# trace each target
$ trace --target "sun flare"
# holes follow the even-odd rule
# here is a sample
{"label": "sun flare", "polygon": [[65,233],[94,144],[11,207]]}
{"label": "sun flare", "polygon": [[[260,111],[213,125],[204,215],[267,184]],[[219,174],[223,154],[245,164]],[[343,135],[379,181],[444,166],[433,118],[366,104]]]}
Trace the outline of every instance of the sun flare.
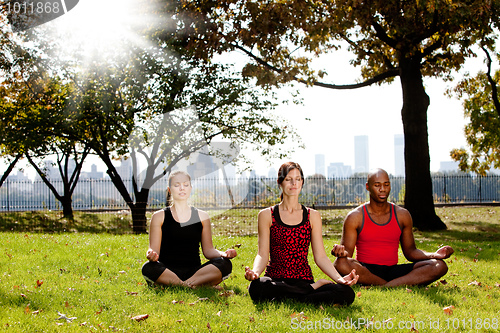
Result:
{"label": "sun flare", "polygon": [[150,42],[143,36],[143,32],[152,19],[150,14],[144,13],[140,5],[143,1],[131,0],[80,0],[76,7],[63,16],[49,23],[55,37],[59,38],[61,46],[69,53],[81,54],[85,58],[106,58],[109,54],[119,53],[129,47],[147,47]]}

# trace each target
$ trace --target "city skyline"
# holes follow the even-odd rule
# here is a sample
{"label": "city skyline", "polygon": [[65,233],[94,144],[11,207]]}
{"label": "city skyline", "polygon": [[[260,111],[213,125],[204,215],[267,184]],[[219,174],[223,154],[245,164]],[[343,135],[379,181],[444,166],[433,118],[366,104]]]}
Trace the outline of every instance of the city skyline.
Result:
{"label": "city skyline", "polygon": [[[332,160],[326,158],[325,154],[314,154],[314,168],[313,172],[304,170],[306,177],[317,173],[330,178],[346,178],[351,176],[356,173],[368,172],[371,168],[370,167],[369,147],[370,137],[366,135],[353,136],[353,156],[359,155],[358,167],[355,160],[352,166],[346,161]],[[393,140],[394,168],[385,168],[389,173],[395,176],[404,176],[404,134],[395,134]],[[106,167],[103,163],[92,157],[89,161],[84,163],[80,178],[83,179],[95,179],[108,178],[105,171]],[[272,166],[265,171],[252,169],[247,172],[238,173],[234,165],[230,164],[225,167],[226,178],[230,179],[234,179],[248,175],[251,177],[259,177],[263,176],[271,178],[277,176],[277,168]],[[40,179],[40,177],[30,165],[15,168],[9,176],[9,179],[15,179],[19,180],[24,179]],[[132,168],[130,159],[120,159],[115,165],[119,174],[123,177],[132,177]],[[458,171],[458,162],[450,160],[446,161],[439,161],[439,169],[434,171],[447,172]],[[60,177],[55,167],[51,165],[54,161],[48,160],[44,162],[51,178],[55,178]],[[193,177],[199,177],[199,171],[192,166],[188,166],[186,172],[191,172]],[[210,161],[198,161],[214,172],[216,168],[209,165]],[[70,173],[74,168],[74,161],[69,167]],[[30,172],[24,174],[24,170],[29,170]]]}
{"label": "city skyline", "polygon": [[[326,161],[324,154],[315,154],[315,169],[313,173],[305,174],[306,176],[310,176],[314,174],[319,174],[329,178],[347,178],[356,173],[350,164],[348,165],[343,162]],[[260,173],[255,170],[251,170],[238,173],[234,165],[229,164],[225,166],[226,177],[231,180],[243,177],[265,177],[272,178],[277,176],[277,168],[271,167],[264,173]],[[106,173],[104,163],[100,169],[96,163],[84,163],[81,173],[80,179],[105,179],[109,178]],[[40,180],[40,176],[33,170],[27,174],[25,171],[28,167],[15,168],[8,177],[8,179],[15,180]],[[122,159],[115,166],[119,174],[126,177],[132,178],[132,167],[129,159],[126,160]],[[458,171],[458,162],[452,161],[441,161],[440,164],[439,172],[449,172]],[[56,167],[52,166],[52,161],[49,160],[45,162],[48,172],[50,178],[60,178]],[[199,177],[197,171],[194,171],[192,177]],[[393,173],[389,172],[395,176],[404,176],[404,174]],[[188,172],[194,170],[193,167],[188,167]],[[396,147],[396,137],[395,140],[395,156],[397,156]],[[74,166],[68,169],[72,173]],[[217,171],[212,168],[212,172]]]}
{"label": "city skyline", "polygon": [[[369,146],[369,136],[354,136],[354,154],[360,156],[361,161],[358,161],[358,166],[353,169],[351,165],[347,165],[340,161],[338,161],[327,163],[323,154],[316,154],[315,157],[316,164],[315,166],[316,174],[321,174],[329,178],[347,178],[351,176],[355,173],[366,172],[361,170],[361,164],[363,163],[369,167],[370,162],[365,151]],[[405,176],[404,161],[404,134],[394,134],[394,173],[391,173],[395,176]],[[449,172],[458,171],[458,162],[452,161],[440,161],[440,167],[438,171],[443,172]],[[325,174],[317,171],[323,169],[325,169],[323,165],[318,165],[318,163],[326,164],[327,165]]]}

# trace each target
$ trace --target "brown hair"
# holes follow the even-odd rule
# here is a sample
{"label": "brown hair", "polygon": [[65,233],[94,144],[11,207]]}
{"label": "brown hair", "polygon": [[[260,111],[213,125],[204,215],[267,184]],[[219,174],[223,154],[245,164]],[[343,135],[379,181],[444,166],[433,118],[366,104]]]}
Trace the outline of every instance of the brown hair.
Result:
{"label": "brown hair", "polygon": [[[277,181],[280,186],[288,174],[291,170],[296,169],[299,171],[303,182],[302,185],[303,187],[305,181],[303,171],[299,164],[295,162],[286,162],[281,165],[278,171],[278,177]],[[281,201],[283,198],[283,193],[281,193],[281,197],[280,195]]]}

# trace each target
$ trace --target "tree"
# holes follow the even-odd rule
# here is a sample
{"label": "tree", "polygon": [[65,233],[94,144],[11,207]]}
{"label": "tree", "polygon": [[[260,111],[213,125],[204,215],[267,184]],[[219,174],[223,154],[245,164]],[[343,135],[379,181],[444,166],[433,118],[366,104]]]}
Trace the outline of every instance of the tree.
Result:
{"label": "tree", "polygon": [[[224,65],[194,61],[164,50],[152,49],[148,50],[137,50],[127,59],[80,70],[74,80],[78,88],[71,100],[67,115],[65,132],[67,137],[91,148],[107,166],[107,173],[132,212],[134,232],[139,233],[146,231],[146,212],[149,189],[157,180],[167,174],[178,161],[190,155],[204,145],[210,144],[213,138],[217,138],[240,145],[250,144],[256,146],[263,155],[283,156],[275,147],[289,137],[294,137],[294,131],[282,125],[287,124],[267,114],[274,104],[258,90],[249,88],[241,78],[233,75]],[[138,153],[148,159],[146,171],[141,180],[134,174],[132,194],[112,162],[113,158],[129,156],[135,162]],[[134,130],[139,129],[139,136],[152,145],[148,154],[142,147],[134,144]],[[182,112],[174,117],[174,110],[185,110],[189,107],[194,108],[196,119],[186,118]],[[155,123],[158,116],[163,120]],[[167,121],[168,125],[162,125],[162,121]],[[166,166],[157,173],[161,165]],[[196,125],[194,132],[192,126]]]}
{"label": "tree", "polygon": [[[62,140],[58,142],[53,142],[47,153],[35,157],[45,158],[48,156],[55,156],[56,160],[55,164],[59,173],[60,177],[56,180],[50,177],[45,168],[40,166],[38,161],[27,153],[26,157],[38,174],[42,180],[54,195],[56,199],[60,202],[63,208],[63,214],[64,218],[73,219],[72,196],[78,182],[85,159],[91,150],[87,147],[80,149],[79,145]],[[62,187],[60,191],[53,181],[61,181]]]}
{"label": "tree", "polygon": [[[139,46],[130,42],[104,57],[82,59],[84,50],[74,50],[42,30],[34,29],[33,47],[34,53],[30,59],[36,64],[43,63],[47,80],[35,81],[36,75],[28,76],[43,89],[35,91],[37,97],[23,98],[33,93],[30,85],[25,85],[24,76],[17,72],[12,73],[21,77],[16,92],[21,98],[7,100],[10,118],[17,131],[17,136],[30,132],[24,140],[14,140],[23,151],[32,151],[29,155],[33,165],[37,165],[31,156],[39,156],[51,144],[60,154],[60,170],[64,171],[69,151],[80,152],[83,159],[90,148],[108,167],[107,174],[132,211],[134,232],[144,232],[146,225],[145,211],[150,183],[160,178],[151,178],[150,169],[154,173],[160,161],[168,166],[159,175],[164,176],[181,159],[192,153],[202,145],[210,144],[214,138],[224,140],[236,146],[251,145],[264,156],[281,157],[287,152],[276,148],[288,138],[298,138],[286,122],[269,114],[274,107],[272,95],[247,85],[247,81],[233,74],[227,66],[194,58],[179,45],[177,40],[171,40],[167,43],[160,41],[155,45],[143,43]],[[198,130],[186,148],[176,143],[189,126],[185,123],[176,123],[181,131],[168,137],[167,153],[153,149],[145,177],[149,185],[141,187],[136,176],[133,180],[133,190],[129,190],[113,163],[113,159],[127,157],[134,159],[137,152],[144,153],[141,147],[136,152],[131,144],[131,136],[139,118],[149,125],[154,117],[169,114],[192,106],[196,112]],[[71,88],[71,94],[63,95],[62,83],[55,91],[60,81]],[[78,180],[67,172],[63,172],[64,178]],[[36,72],[39,66],[26,66]],[[70,146],[61,147],[56,145],[67,142]],[[82,147],[82,152],[68,148]],[[53,108],[53,101],[62,102]],[[71,57],[60,50],[67,49]],[[21,117],[16,117],[16,111],[21,111]]]}
{"label": "tree", "polygon": [[463,171],[472,171],[484,176],[490,168],[500,168],[500,94],[498,90],[500,83],[500,70],[497,70],[492,76],[492,59],[487,49],[483,47],[487,60],[487,71],[478,73],[475,77],[470,77],[463,80],[458,84],[454,90],[458,98],[464,98],[463,104],[465,117],[469,119],[469,123],[465,127],[465,135],[467,143],[470,149],[469,151],[464,148],[454,149],[449,153],[454,160],[459,162],[459,168]]}
{"label": "tree", "polygon": [[[403,97],[402,116],[405,138],[405,155],[406,181],[405,206],[411,213],[416,227],[423,229],[442,229],[447,227],[435,213],[433,201],[427,126],[427,111],[430,101],[424,86],[424,76],[434,76],[451,79],[450,71],[460,68],[466,57],[474,55],[471,47],[479,40],[487,40],[490,45],[494,43],[493,27],[498,26],[499,1],[466,1],[426,0],[414,2],[395,0],[383,1],[346,0],[342,1],[262,1],[229,0],[216,2],[182,2],[182,13],[192,19],[191,24],[185,26],[183,39],[187,47],[192,47],[200,57],[210,57],[212,53],[230,50],[239,50],[247,54],[252,61],[243,70],[244,75],[256,77],[260,85],[278,85],[294,80],[310,85],[334,89],[351,89],[390,82],[396,77],[400,79]],[[320,82],[327,72],[315,69],[311,66],[311,59],[318,55],[333,51],[346,44],[355,57],[350,63],[354,66],[361,66],[362,83],[342,85]]]}
{"label": "tree", "polygon": [[28,50],[22,47],[21,43],[22,37],[16,38],[7,24],[7,19],[2,11],[0,14],[0,101],[0,156],[6,160],[8,165],[6,170],[0,179],[0,188],[23,155],[22,152],[11,150],[6,144],[9,140],[11,132],[16,132],[16,128],[10,120],[1,110],[3,105],[9,102],[7,95],[11,85],[19,84],[21,78],[17,74],[23,63],[28,62],[30,58]]}
{"label": "tree", "polygon": [[[65,117],[64,113],[70,91],[70,85],[62,83],[60,78],[47,71],[43,62],[36,59],[36,55],[31,55],[31,61],[21,62],[5,71],[4,80],[0,89],[0,111],[2,122],[2,143],[4,154],[14,156],[3,178],[11,171],[15,164],[22,156],[26,157],[63,207],[63,215],[67,218],[73,219],[72,200],[72,195],[78,181],[84,159],[89,153],[88,146],[79,151],[79,145],[62,137],[58,127]],[[57,163],[62,182],[62,194],[52,182],[59,181],[49,177],[42,166],[43,159],[55,154],[57,158]],[[70,170],[69,166],[71,160],[75,162],[75,167]]]}

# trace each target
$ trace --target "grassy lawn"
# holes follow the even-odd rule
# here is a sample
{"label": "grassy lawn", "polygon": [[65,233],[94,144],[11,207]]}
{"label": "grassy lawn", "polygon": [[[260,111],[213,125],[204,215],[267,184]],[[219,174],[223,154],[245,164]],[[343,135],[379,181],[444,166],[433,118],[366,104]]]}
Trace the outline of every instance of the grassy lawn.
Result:
{"label": "grassy lawn", "polygon": [[[238,257],[233,260],[233,274],[223,285],[223,291],[205,287],[194,290],[179,288],[148,288],[140,273],[148,243],[147,235],[109,233],[114,229],[105,222],[84,228],[78,221],[65,223],[66,229],[80,232],[59,232],[50,216],[44,217],[50,233],[42,229],[23,231],[24,225],[21,218],[10,222],[14,232],[4,226],[0,235],[0,331],[17,332],[114,332],[293,332],[309,331],[372,332],[498,332],[500,325],[500,279],[498,275],[500,250],[500,208],[492,207],[437,208],[438,213],[450,228],[444,232],[415,232],[418,247],[432,252],[442,244],[454,246],[455,254],[448,260],[449,272],[442,280],[426,287],[404,287],[391,289],[355,286],[356,300],[350,307],[312,306],[292,302],[253,304],[247,292],[248,283],[244,278],[244,266],[252,264],[257,247],[257,239],[254,235],[243,236],[241,230],[249,230],[250,217],[230,213],[213,219],[215,230],[222,228],[230,236],[215,235],[214,244],[221,249],[237,246]],[[327,253],[339,239],[342,219],[348,211],[321,211],[327,236],[324,239]],[[316,279],[326,277],[317,268],[310,259]],[[138,321],[133,317],[147,315],[147,319]]]}

